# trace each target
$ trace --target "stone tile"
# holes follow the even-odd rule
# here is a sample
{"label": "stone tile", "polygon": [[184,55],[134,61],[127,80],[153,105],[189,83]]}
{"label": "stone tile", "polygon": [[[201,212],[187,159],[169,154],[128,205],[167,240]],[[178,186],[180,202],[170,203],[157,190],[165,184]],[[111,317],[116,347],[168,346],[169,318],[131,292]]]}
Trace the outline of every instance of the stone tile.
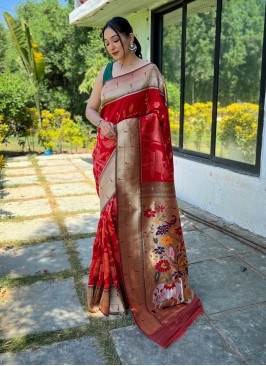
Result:
{"label": "stone tile", "polygon": [[1,234],[0,238],[0,242],[6,241],[17,240],[29,240],[43,237],[47,237],[56,236],[60,235],[60,230],[57,224],[54,223],[51,219],[45,218],[41,218],[37,219],[34,219],[21,222],[0,222],[0,230]]}
{"label": "stone tile", "polygon": [[35,175],[31,175],[33,176],[17,176],[6,178],[2,180],[0,180],[0,184],[1,183],[5,186],[17,185],[21,185],[40,184],[39,180],[38,182],[38,177]]}
{"label": "stone tile", "polygon": [[65,184],[51,184],[50,187],[51,190],[53,195],[58,196],[69,195],[69,194],[73,195],[78,194],[97,194],[96,192],[96,188],[91,186],[86,183],[67,183]]}
{"label": "stone tile", "polygon": [[226,347],[225,343],[219,334],[210,326],[208,322],[200,317],[189,327],[184,335],[165,349],[152,341],[139,330],[136,325],[117,329],[111,331],[117,353],[121,360],[121,364],[132,365],[136,364],[139,365],[192,365],[229,364],[242,364],[240,359]]}
{"label": "stone tile", "polygon": [[84,153],[75,153],[70,155],[70,153],[68,156],[69,158],[74,159],[83,159],[81,160],[91,159],[92,157],[92,153],[88,152]]}
{"label": "stone tile", "polygon": [[241,254],[240,257],[242,258],[253,267],[257,270],[266,275],[266,254],[264,254],[254,249],[254,252],[252,253]]}
{"label": "stone tile", "polygon": [[95,238],[96,237],[91,237],[89,238],[88,238],[77,240],[78,251],[80,259],[81,259],[82,265],[85,268],[89,267],[91,263],[93,246]]}
{"label": "stone tile", "polygon": [[244,242],[239,241],[224,233],[218,230],[211,228],[203,231],[205,232],[205,233],[214,238],[229,249],[237,253],[243,253],[251,251],[251,247],[249,245],[242,243]]}
{"label": "stone tile", "polygon": [[19,176],[28,175],[34,175],[35,173],[35,169],[33,168],[23,168],[19,169],[11,169],[5,170],[5,177]]}
{"label": "stone tile", "polygon": [[47,242],[39,245],[27,246],[23,248],[0,249],[1,260],[0,265],[0,276],[3,277],[8,275],[14,277],[19,277],[27,275],[33,275],[41,273],[45,270],[49,272],[58,272],[66,269],[70,269],[70,265],[68,260],[68,256],[65,251],[63,242],[59,241]]}
{"label": "stone tile", "polygon": [[83,181],[87,179],[82,175],[83,174],[76,172],[78,173],[71,173],[67,174],[63,173],[54,174],[46,175],[46,180],[49,182],[60,182],[58,183],[66,182]]}
{"label": "stone tile", "polygon": [[266,343],[265,339],[266,329],[266,303],[262,304],[259,304],[255,306],[235,311],[231,311],[211,316],[212,320],[228,341],[233,343],[237,348],[245,357],[247,361],[247,364],[266,364]]}
{"label": "stone tile", "polygon": [[93,182],[95,182],[95,180],[94,175],[92,170],[86,170],[85,172],[84,170],[84,175],[88,178]]}
{"label": "stone tile", "polygon": [[15,156],[17,157],[13,157],[7,160],[10,162],[14,162],[23,161],[28,161],[28,157],[26,156]]}
{"label": "stone tile", "polygon": [[189,218],[190,223],[197,229],[199,230],[203,230],[210,229],[210,225],[209,227],[208,225],[201,222],[193,219],[191,218]]}
{"label": "stone tile", "polygon": [[235,257],[228,257],[224,259],[217,259],[189,265],[190,287],[197,293],[203,304],[204,309],[207,314],[210,314],[260,302],[266,301],[266,281],[243,262]]}
{"label": "stone tile", "polygon": [[6,166],[6,168],[17,168],[28,167],[32,167],[32,163],[29,161],[7,161]]}
{"label": "stone tile", "polygon": [[7,353],[0,355],[0,364],[15,365],[87,365],[99,365],[106,364],[101,354],[95,338],[91,337],[85,337],[76,339],[59,342],[40,347],[37,349],[29,349],[15,354]]}
{"label": "stone tile", "polygon": [[97,231],[97,228],[100,214],[98,213],[94,214],[81,214],[65,218],[65,224],[69,233],[74,234],[88,233],[93,233]]}
{"label": "stone tile", "polygon": [[46,156],[43,155],[36,157],[36,160],[39,161],[60,160],[67,160],[67,155],[61,154],[56,154],[52,155]]}
{"label": "stone tile", "polygon": [[60,170],[60,173],[77,172],[77,170],[73,165],[69,165],[63,166],[65,165],[60,165],[58,166],[51,166],[41,167],[41,170],[43,174],[49,174],[58,173]]}
{"label": "stone tile", "polygon": [[181,213],[180,212],[180,216],[181,224],[183,232],[191,231],[195,230],[195,228],[192,224],[190,220],[186,216]]}
{"label": "stone tile", "polygon": [[74,197],[70,196],[72,197],[56,198],[57,202],[60,210],[66,212],[72,212],[84,210],[96,212],[100,210],[100,206],[99,199],[97,196],[78,196]]}
{"label": "stone tile", "polygon": [[70,165],[72,166],[73,164],[69,161],[65,159],[55,159],[49,160],[45,159],[47,160],[40,160],[39,159],[38,164],[40,167],[57,166],[63,166]]}
{"label": "stone tile", "polygon": [[213,238],[203,233],[196,231],[192,231],[188,232],[185,232],[184,235],[188,258],[189,263],[200,262],[206,260],[223,257],[231,255],[230,251],[227,250]]}
{"label": "stone tile", "polygon": [[20,199],[37,198],[46,196],[46,194],[44,188],[40,186],[35,185],[35,186],[22,187],[14,188],[5,188],[4,190],[0,191],[0,198],[4,199],[5,200],[15,200]]}
{"label": "stone tile", "polygon": [[8,217],[29,216],[34,216],[51,214],[52,212],[51,208],[47,199],[37,199],[39,200],[6,202],[1,205],[0,214],[0,218]]}
{"label": "stone tile", "polygon": [[187,202],[182,200],[177,197],[178,205],[181,210],[185,210],[185,209],[193,207],[193,205]]}
{"label": "stone tile", "polygon": [[1,330],[0,338],[8,338],[24,336],[30,334],[61,329],[65,329],[90,323],[78,300],[74,285],[74,279],[70,278],[58,282],[48,281],[37,282],[29,286],[19,287],[7,289],[7,295],[4,302],[1,303]]}

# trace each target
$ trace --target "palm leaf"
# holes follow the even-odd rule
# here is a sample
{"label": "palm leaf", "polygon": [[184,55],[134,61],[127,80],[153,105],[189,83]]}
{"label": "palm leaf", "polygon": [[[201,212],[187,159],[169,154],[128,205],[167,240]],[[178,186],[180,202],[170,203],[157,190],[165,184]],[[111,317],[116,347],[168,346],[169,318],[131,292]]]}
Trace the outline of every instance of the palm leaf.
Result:
{"label": "palm leaf", "polygon": [[27,43],[25,32],[22,28],[21,23],[12,17],[9,13],[5,12],[3,14],[13,40],[22,60],[24,66],[28,74],[31,74],[29,57]]}

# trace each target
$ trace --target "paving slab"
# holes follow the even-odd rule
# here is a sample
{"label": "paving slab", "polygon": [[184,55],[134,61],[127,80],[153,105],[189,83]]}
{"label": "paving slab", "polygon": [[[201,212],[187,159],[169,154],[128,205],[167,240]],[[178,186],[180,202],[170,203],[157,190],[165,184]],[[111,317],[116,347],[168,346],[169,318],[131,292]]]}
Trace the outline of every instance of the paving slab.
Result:
{"label": "paving slab", "polygon": [[26,216],[30,216],[47,215],[52,213],[52,210],[47,199],[35,199],[37,200],[23,201],[13,201],[4,203],[1,205],[0,214],[0,218],[11,217]]}
{"label": "paving slab", "polygon": [[0,184],[1,182],[4,186],[19,185],[25,185],[36,184],[40,184],[39,180],[38,182],[38,177],[35,175],[31,175],[33,176],[17,176],[5,178],[2,180],[0,180]]}
{"label": "paving slab", "polygon": [[85,170],[83,174],[93,182],[95,182],[95,180],[93,172],[90,168],[89,170]]}
{"label": "paving slab", "polygon": [[32,167],[32,163],[29,161],[7,161],[6,166],[6,168],[17,168],[28,167]]}
{"label": "paving slab", "polygon": [[93,165],[87,162],[80,160],[81,161],[76,161],[72,160],[73,164],[80,169],[84,170],[85,171],[89,171],[93,169]]}
{"label": "paving slab", "polygon": [[72,158],[75,159],[75,158],[86,159],[84,160],[88,159],[92,157],[92,153],[91,152],[88,152],[84,153],[78,153],[68,154],[68,156],[71,160]]}
{"label": "paving slab", "polygon": [[7,188],[7,186],[4,190],[0,190],[0,198],[4,200],[12,200],[23,199],[34,198],[38,198],[46,196],[46,193],[43,187],[37,185],[33,185],[33,186],[22,187],[14,188]]}
{"label": "paving slab", "polygon": [[41,167],[41,170],[43,174],[49,174],[58,173],[59,170],[61,174],[62,173],[77,172],[78,172],[76,168],[72,165],[60,165],[58,166],[51,166]]}
{"label": "paving slab", "polygon": [[203,303],[204,311],[208,314],[219,312],[236,308],[242,306],[254,304],[261,302],[266,301],[266,282],[264,278],[252,270],[252,268],[239,259],[234,257],[228,257],[223,259],[218,259],[206,261],[189,265],[190,286],[197,294]]}
{"label": "paving slab", "polygon": [[41,167],[56,166],[60,165],[61,166],[71,165],[73,164],[69,161],[65,159],[55,159],[49,160],[45,159],[47,160],[38,160],[38,165]]}
{"label": "paving slab", "polygon": [[250,253],[242,254],[239,256],[244,260],[258,271],[259,271],[263,274],[266,275],[266,254],[264,254],[254,249],[254,252]]}
{"label": "paving slab", "polygon": [[16,240],[29,240],[38,238],[56,236],[60,235],[60,230],[57,224],[50,219],[46,218],[37,218],[39,219],[26,220],[22,222],[0,222],[0,231],[1,235],[0,238],[0,242]]}
{"label": "paving slab", "polygon": [[94,337],[85,337],[76,339],[59,342],[53,344],[40,347],[37,349],[29,349],[15,354],[7,353],[0,355],[0,364],[27,365],[99,365],[106,364],[100,352],[97,342]]}
{"label": "paving slab", "polygon": [[57,196],[81,194],[97,194],[96,192],[96,188],[86,183],[66,183],[64,184],[51,184],[50,187],[51,190],[53,195]]}
{"label": "paving slab", "polygon": [[72,268],[71,267],[62,241],[55,241],[53,242],[47,242],[39,245],[27,246],[23,248],[0,249],[1,260],[0,265],[0,276],[22,277],[23,276],[40,274],[46,272],[57,272]]}
{"label": "paving slab", "polygon": [[67,155],[61,154],[53,154],[55,155],[43,156],[45,155],[37,156],[36,159],[37,161],[41,161],[62,160],[67,160]]}
{"label": "paving slab", "polygon": [[77,240],[77,244],[79,256],[81,260],[82,266],[85,268],[89,267],[91,263],[93,246],[95,238],[96,237],[91,237],[89,238],[88,238]]}
{"label": "paving slab", "polygon": [[189,217],[187,217],[192,225],[196,228],[195,229],[202,231],[203,230],[210,229],[210,225],[209,227],[208,225],[201,222],[193,219]]}
{"label": "paving slab", "polygon": [[21,161],[29,161],[28,158],[28,156],[17,156],[15,157],[9,158],[8,160],[9,162],[13,162],[14,160],[14,162]]}
{"label": "paving slab", "polygon": [[253,249],[250,246],[218,230],[211,228],[207,229],[203,231],[218,241],[233,252],[238,253],[242,253],[249,252]]}
{"label": "paving slab", "polygon": [[152,341],[139,330],[136,325],[117,329],[111,331],[117,353],[121,360],[121,363],[127,365],[184,365],[193,365],[198,364],[202,365],[219,364],[225,365],[236,364],[242,364],[241,359],[229,349],[226,346],[222,338],[207,321],[199,317],[180,339],[171,344],[166,350]]}
{"label": "paving slab", "polygon": [[33,168],[21,168],[16,169],[9,169],[5,170],[5,177],[19,176],[28,175],[34,175],[35,173],[35,169]]}
{"label": "paving slab", "polygon": [[189,263],[193,263],[211,259],[224,257],[231,256],[230,251],[226,249],[213,238],[205,234],[198,231],[192,231],[184,233],[184,235]]}
{"label": "paving slab", "polygon": [[1,313],[1,328],[0,338],[9,338],[23,336],[30,334],[69,328],[87,324],[89,323],[89,319],[83,310],[78,300],[75,289],[73,277],[57,282],[49,281],[37,282],[29,286],[20,287],[7,289],[7,294],[4,302],[0,303]]}
{"label": "paving slab", "polygon": [[82,175],[83,174],[76,172],[78,173],[71,173],[67,174],[65,173],[61,173],[46,175],[46,180],[49,182],[57,182],[61,183],[64,182],[83,181],[87,179]]}
{"label": "paving slab", "polygon": [[266,331],[266,304],[264,303],[236,311],[232,311],[210,316],[211,320],[214,322],[216,327],[220,330],[226,339],[234,344],[237,348],[246,358],[248,364],[266,364],[266,341],[265,337]]}
{"label": "paving slab", "polygon": [[98,196],[92,195],[88,196],[88,195],[84,196],[75,196],[60,198],[56,198],[56,201],[58,205],[60,210],[64,212],[73,212],[78,211],[85,210],[93,212],[96,212],[100,210],[100,205]]}
{"label": "paving slab", "polygon": [[181,225],[183,232],[186,232],[195,230],[195,228],[192,224],[189,218],[188,218],[181,213],[180,214]]}
{"label": "paving slab", "polygon": [[85,234],[93,233],[97,231],[97,229],[99,218],[99,213],[94,213],[96,214],[81,214],[65,218],[65,224],[69,233],[74,234],[80,234],[87,233]]}

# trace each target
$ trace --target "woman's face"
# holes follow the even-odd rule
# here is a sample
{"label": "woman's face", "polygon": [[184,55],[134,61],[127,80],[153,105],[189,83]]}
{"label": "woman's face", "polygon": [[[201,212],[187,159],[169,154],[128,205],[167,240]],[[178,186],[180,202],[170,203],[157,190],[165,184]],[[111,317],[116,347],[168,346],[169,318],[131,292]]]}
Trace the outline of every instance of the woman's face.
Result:
{"label": "woman's face", "polygon": [[[110,28],[106,28],[104,32],[104,41],[107,51],[113,59],[117,61],[124,58],[129,53],[129,49],[130,41],[132,37],[132,34],[128,37],[121,33],[117,34],[114,30]],[[120,40],[119,38],[120,35]]]}

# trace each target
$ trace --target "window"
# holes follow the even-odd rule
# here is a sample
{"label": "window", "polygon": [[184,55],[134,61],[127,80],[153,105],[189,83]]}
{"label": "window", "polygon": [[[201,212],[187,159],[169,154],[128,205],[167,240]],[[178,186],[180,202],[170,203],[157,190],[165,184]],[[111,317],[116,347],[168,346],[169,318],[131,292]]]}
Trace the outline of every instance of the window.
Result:
{"label": "window", "polygon": [[[167,85],[169,100],[169,115],[174,149],[187,157],[197,157],[216,164],[231,167],[238,170],[259,174],[265,90],[266,49],[264,36],[265,28],[265,14],[266,0],[206,0],[196,0],[192,1],[181,1],[173,8],[162,8],[153,12],[153,38],[152,59],[157,63],[163,74]],[[155,46],[160,39],[160,47]]]}

